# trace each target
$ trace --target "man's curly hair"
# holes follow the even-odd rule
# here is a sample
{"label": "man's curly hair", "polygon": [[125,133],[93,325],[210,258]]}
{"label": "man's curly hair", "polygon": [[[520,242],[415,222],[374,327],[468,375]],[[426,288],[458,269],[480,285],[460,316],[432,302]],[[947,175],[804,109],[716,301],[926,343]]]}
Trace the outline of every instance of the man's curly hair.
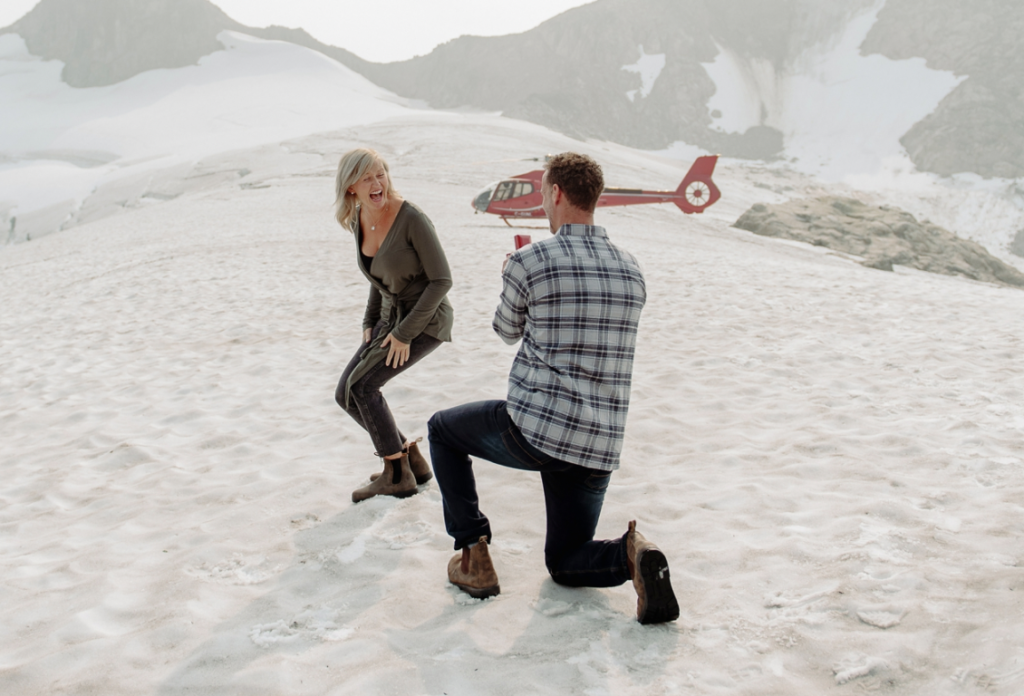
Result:
{"label": "man's curly hair", "polygon": [[604,188],[603,174],[600,165],[588,156],[570,152],[566,152],[554,156],[545,165],[549,185],[558,185],[573,206],[592,213]]}

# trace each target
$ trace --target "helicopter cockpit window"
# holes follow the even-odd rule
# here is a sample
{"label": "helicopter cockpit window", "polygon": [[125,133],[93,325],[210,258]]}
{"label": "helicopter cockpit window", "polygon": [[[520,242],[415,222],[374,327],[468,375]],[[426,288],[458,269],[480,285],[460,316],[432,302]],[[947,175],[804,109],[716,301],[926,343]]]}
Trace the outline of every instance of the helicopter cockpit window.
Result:
{"label": "helicopter cockpit window", "polygon": [[507,199],[513,197],[513,194],[516,182],[509,181],[505,181],[500,183],[492,199],[494,201],[502,201]]}

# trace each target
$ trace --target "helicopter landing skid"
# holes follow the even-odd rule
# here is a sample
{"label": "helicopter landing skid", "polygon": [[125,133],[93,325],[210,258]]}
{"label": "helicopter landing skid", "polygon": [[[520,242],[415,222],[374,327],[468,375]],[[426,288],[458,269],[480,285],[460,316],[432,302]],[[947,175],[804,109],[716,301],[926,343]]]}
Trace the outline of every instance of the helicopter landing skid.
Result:
{"label": "helicopter landing skid", "polygon": [[509,227],[514,228],[523,229],[548,229],[548,228],[540,226],[512,225],[506,217],[501,218]]}

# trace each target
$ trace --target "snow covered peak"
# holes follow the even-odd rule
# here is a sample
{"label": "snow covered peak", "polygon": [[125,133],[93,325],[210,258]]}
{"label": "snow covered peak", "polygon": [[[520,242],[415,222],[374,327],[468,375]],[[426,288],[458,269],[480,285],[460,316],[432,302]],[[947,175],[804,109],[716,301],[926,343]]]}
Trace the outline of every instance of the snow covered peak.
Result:
{"label": "snow covered peak", "polygon": [[30,56],[17,35],[0,36],[0,94],[5,104],[5,127],[0,133],[0,151],[16,158],[26,151],[81,149],[109,151],[123,158],[171,156],[195,156],[267,142],[274,142],[312,132],[374,121],[405,111],[402,100],[320,53],[285,42],[267,41],[228,30],[217,35],[223,49],[202,58],[197,65],[173,69],[150,70],[110,86],[75,89],[58,80],[60,63]]}
{"label": "snow covered peak", "polygon": [[208,155],[381,120],[409,112],[406,102],[321,53],[285,42],[264,40],[225,30],[217,36],[221,48],[187,67],[149,70],[112,85],[75,89],[60,79],[63,63],[31,55],[19,34],[0,35],[0,103],[4,104],[0,134],[0,218],[18,217],[22,231],[28,231],[26,213],[56,206],[36,235],[62,228],[97,188],[113,181],[197,160]]}
{"label": "snow covered peak", "polygon": [[207,0],[42,0],[28,14],[5,30],[20,35],[33,55],[64,62],[62,77],[70,86],[91,87],[114,84],[147,70],[195,65],[201,57],[221,49],[216,36],[225,29],[243,29],[240,25]]}

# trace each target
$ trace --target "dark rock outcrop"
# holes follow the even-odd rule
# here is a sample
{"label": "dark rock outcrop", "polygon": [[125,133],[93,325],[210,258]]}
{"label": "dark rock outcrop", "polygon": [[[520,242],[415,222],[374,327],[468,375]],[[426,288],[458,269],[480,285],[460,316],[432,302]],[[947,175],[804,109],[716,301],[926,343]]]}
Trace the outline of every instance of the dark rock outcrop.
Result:
{"label": "dark rock outcrop", "polygon": [[935,273],[958,276],[1017,287],[1024,287],[1024,274],[990,254],[980,245],[927,222],[920,222],[910,213],[888,206],[870,206],[851,198],[823,197],[790,201],[777,205],[756,204],[743,214],[733,226],[764,236],[777,237],[804,242],[864,258],[863,266],[889,271],[897,264]]}

